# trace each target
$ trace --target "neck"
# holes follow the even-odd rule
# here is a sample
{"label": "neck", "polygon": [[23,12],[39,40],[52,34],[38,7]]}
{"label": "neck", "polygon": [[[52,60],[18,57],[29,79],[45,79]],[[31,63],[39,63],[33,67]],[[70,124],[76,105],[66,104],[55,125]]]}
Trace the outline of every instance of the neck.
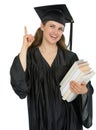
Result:
{"label": "neck", "polygon": [[56,51],[57,49],[57,45],[55,44],[49,44],[42,42],[42,43],[39,48],[43,49],[41,50],[44,51],[48,51],[46,52],[51,51]]}

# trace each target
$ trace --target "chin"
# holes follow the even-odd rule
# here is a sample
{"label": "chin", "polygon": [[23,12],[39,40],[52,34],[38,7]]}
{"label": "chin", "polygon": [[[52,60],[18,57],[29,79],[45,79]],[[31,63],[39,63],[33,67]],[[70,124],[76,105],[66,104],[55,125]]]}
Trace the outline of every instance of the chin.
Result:
{"label": "chin", "polygon": [[52,44],[55,44],[59,41],[55,40],[50,40],[51,45]]}

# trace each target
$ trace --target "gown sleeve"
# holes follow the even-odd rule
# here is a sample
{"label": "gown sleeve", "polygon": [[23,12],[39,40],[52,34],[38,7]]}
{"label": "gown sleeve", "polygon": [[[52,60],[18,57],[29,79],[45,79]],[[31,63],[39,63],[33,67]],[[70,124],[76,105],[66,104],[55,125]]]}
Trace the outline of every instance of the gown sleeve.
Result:
{"label": "gown sleeve", "polygon": [[93,88],[91,84],[91,82],[90,82],[87,84],[88,92],[89,93],[81,95],[82,101],[82,110],[81,108],[82,112],[82,122],[85,127],[88,128],[92,126],[92,119],[93,115],[91,114],[93,114],[93,110],[92,105],[93,107],[92,100]]}
{"label": "gown sleeve", "polygon": [[26,97],[28,93],[29,89],[26,82],[26,71],[25,73],[20,62],[19,56],[16,56],[14,60],[10,69],[10,81],[13,89],[18,96],[22,99]]}

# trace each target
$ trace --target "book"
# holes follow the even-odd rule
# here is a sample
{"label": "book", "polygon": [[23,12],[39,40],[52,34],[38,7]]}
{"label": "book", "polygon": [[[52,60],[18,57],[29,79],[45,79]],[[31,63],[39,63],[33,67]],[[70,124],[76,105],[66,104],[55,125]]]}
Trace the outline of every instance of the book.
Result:
{"label": "book", "polygon": [[68,100],[66,101],[70,102],[76,98],[77,97],[76,93],[72,92],[71,93],[70,86],[70,82],[71,80],[75,80],[76,82],[81,83],[83,81],[87,82],[85,83],[87,84],[91,78],[92,78],[95,73],[89,65],[90,64],[86,61],[82,60],[79,60],[75,62],[67,73],[64,77],[60,83],[60,87],[61,85],[60,89],[63,101],[64,100]]}

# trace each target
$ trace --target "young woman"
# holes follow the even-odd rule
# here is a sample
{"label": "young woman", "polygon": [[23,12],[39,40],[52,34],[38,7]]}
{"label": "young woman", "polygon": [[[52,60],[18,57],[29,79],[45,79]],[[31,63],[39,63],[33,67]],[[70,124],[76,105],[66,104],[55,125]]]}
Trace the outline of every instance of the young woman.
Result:
{"label": "young woman", "polygon": [[[77,98],[71,102],[68,102],[62,99],[61,93],[60,90],[60,82],[66,74],[75,61],[79,60],[77,56],[74,52],[67,50],[63,33],[65,26],[66,20],[70,17],[66,15],[69,15],[67,11],[66,5],[52,5],[50,6],[39,7],[35,8],[35,9],[41,19],[41,25],[36,32],[34,38],[31,34],[27,34],[27,29],[26,27],[24,28],[25,32],[25,34],[23,38],[23,43],[21,51],[15,58],[11,67],[10,73],[11,75],[11,83],[14,90],[19,96],[20,98],[24,98],[27,96],[28,107],[29,117],[29,126],[30,130],[83,130],[83,125],[86,127],[90,127],[92,124],[92,97],[93,89],[90,82],[86,85],[84,81],[80,84],[79,84],[75,81],[71,81],[70,84],[70,89],[77,94],[78,94]],[[63,7],[63,12],[62,10]]]}

